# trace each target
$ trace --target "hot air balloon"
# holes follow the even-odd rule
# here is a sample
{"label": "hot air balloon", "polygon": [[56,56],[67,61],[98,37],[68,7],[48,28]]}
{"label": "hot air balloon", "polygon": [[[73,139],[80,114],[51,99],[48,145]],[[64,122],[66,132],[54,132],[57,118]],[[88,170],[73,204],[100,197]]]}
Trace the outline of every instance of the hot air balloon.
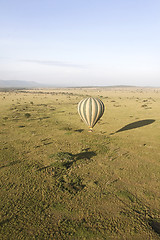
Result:
{"label": "hot air balloon", "polygon": [[82,100],[81,100],[78,105],[78,112],[82,120],[89,126],[90,130],[91,132],[92,130],[92,129],[100,118],[101,118],[104,112],[104,106],[103,102],[99,99],[94,98],[90,97],[87,98]]}

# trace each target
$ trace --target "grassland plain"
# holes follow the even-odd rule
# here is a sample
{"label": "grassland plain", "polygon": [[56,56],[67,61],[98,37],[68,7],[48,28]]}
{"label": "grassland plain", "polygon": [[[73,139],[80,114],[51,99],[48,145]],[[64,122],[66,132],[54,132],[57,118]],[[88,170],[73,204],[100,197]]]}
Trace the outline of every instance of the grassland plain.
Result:
{"label": "grassland plain", "polygon": [[[1,198],[0,207],[1,211],[0,228],[0,239],[115,239],[136,239],[160,239],[160,191],[159,187],[160,177],[160,89],[134,88],[68,88],[64,89],[41,89],[0,91],[0,176]],[[87,127],[80,119],[77,112],[77,105],[79,101],[88,96],[99,97],[105,103],[105,112],[102,118],[95,127],[93,133],[89,133]]]}

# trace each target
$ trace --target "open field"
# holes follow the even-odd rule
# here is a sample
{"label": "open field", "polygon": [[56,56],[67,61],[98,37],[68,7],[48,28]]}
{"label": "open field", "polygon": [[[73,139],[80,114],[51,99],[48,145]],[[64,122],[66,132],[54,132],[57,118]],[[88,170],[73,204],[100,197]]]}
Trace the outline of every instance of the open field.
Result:
{"label": "open field", "polygon": [[[0,228],[0,239],[106,239],[110,240],[123,239],[143,239],[147,240],[160,239],[160,89],[134,88],[71,88],[65,89],[17,90],[0,92],[0,176],[1,198],[0,207],[1,211]],[[77,111],[77,105],[79,101],[88,96],[99,97],[105,103],[105,113],[95,127],[93,133],[88,133],[88,127],[81,121]]]}

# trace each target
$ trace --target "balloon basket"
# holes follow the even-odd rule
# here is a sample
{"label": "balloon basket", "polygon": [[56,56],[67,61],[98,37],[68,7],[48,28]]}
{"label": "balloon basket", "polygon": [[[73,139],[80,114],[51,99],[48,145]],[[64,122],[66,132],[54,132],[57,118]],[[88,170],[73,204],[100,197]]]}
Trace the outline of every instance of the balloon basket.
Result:
{"label": "balloon basket", "polygon": [[91,128],[87,131],[89,132],[93,132],[93,129]]}

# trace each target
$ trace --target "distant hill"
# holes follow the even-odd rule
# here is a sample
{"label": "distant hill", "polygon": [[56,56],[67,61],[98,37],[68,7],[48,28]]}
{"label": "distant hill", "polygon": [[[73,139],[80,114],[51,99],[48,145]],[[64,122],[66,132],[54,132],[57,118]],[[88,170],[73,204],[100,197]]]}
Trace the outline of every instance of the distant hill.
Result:
{"label": "distant hill", "polygon": [[42,85],[36,82],[32,81],[26,81],[10,80],[0,80],[0,88],[29,88],[42,87]]}
{"label": "distant hill", "polygon": [[108,85],[100,86],[77,86],[79,85],[75,86],[63,85],[55,83],[54,84],[52,83],[48,84],[44,83],[43,84],[35,82],[36,81],[30,81],[12,80],[0,80],[0,88],[1,90],[7,88],[19,89],[26,88],[54,88],[58,87],[63,88],[136,88],[145,88],[148,86],[141,86],[123,85],[114,85],[106,86]]}

